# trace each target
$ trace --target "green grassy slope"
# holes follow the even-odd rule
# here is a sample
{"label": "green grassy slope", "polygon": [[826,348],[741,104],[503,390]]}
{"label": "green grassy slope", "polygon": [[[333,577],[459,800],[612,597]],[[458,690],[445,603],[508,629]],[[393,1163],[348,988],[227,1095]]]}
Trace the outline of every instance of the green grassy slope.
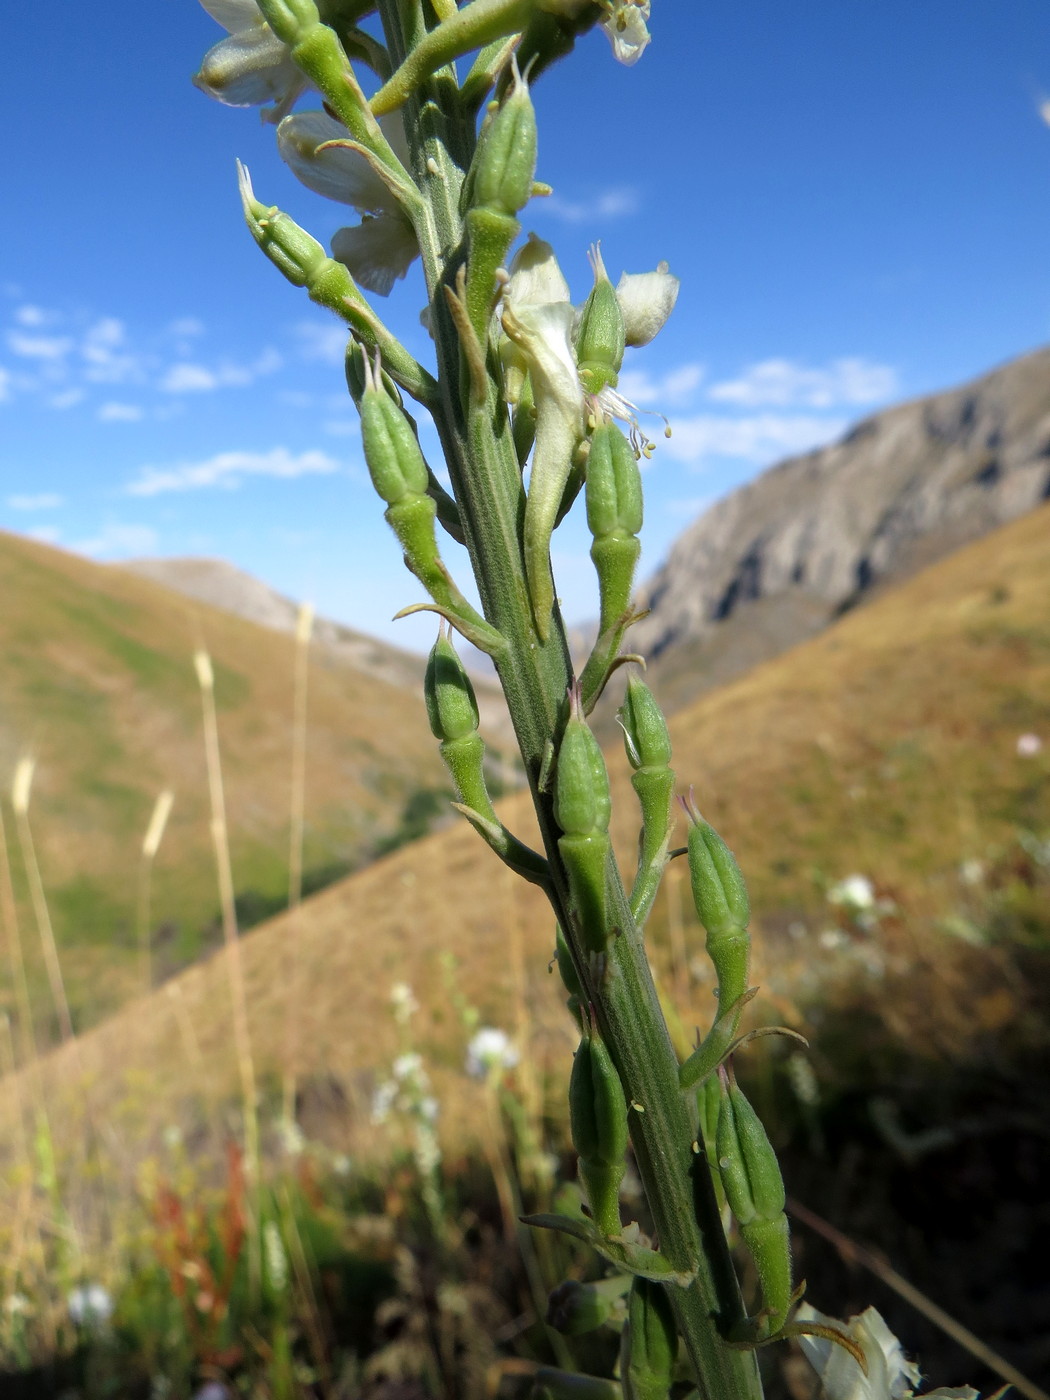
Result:
{"label": "green grassy slope", "polygon": [[[1023,959],[1045,953],[1047,872],[1033,856],[1050,837],[1050,517],[1049,505],[940,563],[828,631],[699,702],[672,722],[680,786],[696,785],[699,803],[736,849],[755,898],[755,977],[765,988],[760,1014],[813,1031],[818,1010],[835,1001],[862,1024],[924,1056],[962,1058],[978,1052],[980,1038],[1045,1040],[1037,979],[1026,975]],[[548,966],[553,930],[541,897],[507,875],[464,823],[415,843],[309,900],[296,922],[281,916],[250,934],[243,947],[254,1048],[264,1082],[275,1082],[289,1057],[292,1022],[300,1083],[336,1086],[349,1104],[360,1150],[369,1146],[368,1092],[400,1044],[388,1001],[391,983],[407,979],[423,1004],[417,1031],[443,1098],[443,1123],[451,1138],[465,1130],[456,1102],[463,1037],[442,965],[448,953],[459,960],[453,986],[489,1020],[531,1039],[536,1066],[564,1078],[571,1054],[571,1030]],[[126,1111],[142,1142],[152,1127],[176,1120],[195,1094],[223,1098],[235,1092],[226,971],[221,956],[177,978],[172,991],[128,1007],[84,1040],[80,1054],[95,1076],[100,1111]],[[696,924],[687,913],[677,979],[685,1026],[709,1021],[712,995]],[[866,874],[892,908],[865,934],[827,904],[825,886],[855,872]],[[628,863],[635,818],[626,762],[610,752],[620,851]],[[655,911],[651,940],[658,954],[686,901],[682,872],[676,871]],[[529,837],[528,800],[521,794],[503,804],[507,822]],[[1031,731],[1045,740],[1039,754],[1019,755],[1017,737]],[[67,1051],[51,1058],[52,1084],[70,1075]],[[173,1061],[172,1044],[194,1047]]]}
{"label": "green grassy slope", "polygon": [[[37,758],[30,817],[77,1023],[90,1024],[139,991],[135,917],[140,846],[155,798],[164,786],[175,790],[173,817],[155,866],[153,888],[155,962],[159,975],[186,962],[215,939],[218,904],[209,830],[200,697],[191,661],[195,645],[212,653],[236,886],[247,922],[275,910],[286,897],[292,727],[292,639],[183,598],[154,582],[7,534],[0,534],[0,778],[16,886],[24,892],[25,880],[8,797],[10,775],[24,751]],[[396,831],[418,791],[448,786],[428,734],[420,696],[318,656],[310,673],[305,869],[308,887],[356,866]],[[24,898],[22,932],[36,987],[40,987],[39,943]],[[39,997],[43,1031],[51,1019]]]}

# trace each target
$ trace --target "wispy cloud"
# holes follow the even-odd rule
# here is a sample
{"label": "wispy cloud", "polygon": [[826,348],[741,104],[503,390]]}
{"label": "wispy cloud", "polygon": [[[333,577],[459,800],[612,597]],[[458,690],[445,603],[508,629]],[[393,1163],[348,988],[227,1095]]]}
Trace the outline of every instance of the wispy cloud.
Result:
{"label": "wispy cloud", "polygon": [[125,492],[133,496],[148,497],[163,493],[212,488],[237,489],[247,477],[255,476],[289,480],[307,475],[330,474],[339,470],[340,463],[326,453],[316,450],[293,454],[284,448],[275,448],[268,452],[231,451],[217,454],[203,461],[183,464],[165,469],[149,466],[142,468],[138,477],[126,485]]}
{"label": "wispy cloud", "polygon": [[76,552],[95,558],[129,558],[153,553],[157,550],[158,538],[157,531],[148,525],[112,522],[105,525],[92,537],[74,543],[69,547]]}
{"label": "wispy cloud", "polygon": [[117,401],[110,401],[101,405],[97,411],[97,418],[103,422],[138,422],[144,417],[144,411],[140,406]]}
{"label": "wispy cloud", "polygon": [[271,348],[267,348],[254,361],[246,364],[224,362],[213,368],[187,361],[177,363],[169,368],[161,377],[158,386],[163,392],[175,394],[209,392],[226,387],[246,387],[260,377],[272,373],[280,367],[282,362],[280,355]]}
{"label": "wispy cloud", "polygon": [[802,452],[827,443],[842,435],[848,420],[807,415],[782,415],[762,414],[739,418],[700,414],[693,417],[672,419],[673,436],[659,443],[658,455],[665,453],[676,460],[693,465],[702,465],[705,459],[713,457],[733,458],[759,464],[771,462],[782,456]]}
{"label": "wispy cloud", "polygon": [[662,410],[690,403],[706,372],[701,364],[693,362],[672,369],[657,377],[653,377],[645,371],[628,368],[620,375],[617,387],[621,393],[641,407]]}
{"label": "wispy cloud", "polygon": [[894,368],[857,357],[835,359],[824,368],[812,368],[784,358],[767,359],[750,366],[739,377],[714,384],[707,390],[710,400],[745,408],[772,406],[820,408],[867,405],[887,400],[898,392],[899,380]]}
{"label": "wispy cloud", "polygon": [[591,196],[576,200],[570,200],[556,194],[549,196],[536,207],[537,212],[546,212],[564,222],[576,224],[592,219],[606,219],[629,216],[637,212],[640,202],[638,192],[631,187],[623,186],[600,191]]}
{"label": "wispy cloud", "polygon": [[43,492],[35,494],[14,494],[7,497],[6,502],[8,508],[18,511],[32,511],[54,509],[64,504],[64,496],[54,492]]}
{"label": "wispy cloud", "polygon": [[344,362],[348,337],[348,330],[335,320],[318,320],[298,322],[293,329],[298,345],[299,354],[306,360],[341,366]]}
{"label": "wispy cloud", "polygon": [[22,331],[14,330],[8,332],[6,339],[8,347],[13,354],[21,358],[42,361],[61,361],[72,351],[74,342],[71,337],[27,333]]}

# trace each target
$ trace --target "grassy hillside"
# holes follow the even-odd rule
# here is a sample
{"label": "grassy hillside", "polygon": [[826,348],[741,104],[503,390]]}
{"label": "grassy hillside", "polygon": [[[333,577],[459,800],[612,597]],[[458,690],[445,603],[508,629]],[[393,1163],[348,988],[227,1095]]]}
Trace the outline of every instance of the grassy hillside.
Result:
{"label": "grassy hillside", "polygon": [[[681,787],[695,784],[700,805],[738,851],[755,903],[756,978],[765,988],[760,1014],[816,1032],[820,1073],[849,1075],[853,1058],[886,1052],[916,1059],[970,1061],[1046,1042],[1039,1010],[1045,960],[1050,848],[1050,505],[951,557],[825,633],[702,700],[672,723]],[[243,946],[253,1045],[263,1082],[273,1087],[293,1054],[308,1128],[327,1104],[355,1151],[378,1150],[367,1108],[374,1083],[405,1042],[389,1008],[390,985],[408,980],[422,1004],[414,1033],[434,1072],[448,1140],[462,1142],[477,1125],[460,1087],[464,1032],[455,1001],[462,996],[488,1020],[531,1040],[533,1062],[560,1083],[567,1072],[573,1037],[548,965],[553,931],[541,899],[506,874],[463,824],[402,849],[307,902],[296,920],[281,916],[250,934]],[[137,1150],[165,1125],[231,1099],[235,1091],[226,964],[220,956],[183,974],[165,991],[129,1006],[82,1041],[78,1052],[93,1081],[96,1110],[123,1121]],[[710,988],[678,868],[654,915],[652,942],[679,948],[671,967],[686,1026],[710,1019]],[[828,886],[856,872],[873,880],[881,908],[859,920],[827,901]],[[631,848],[633,813],[626,762],[610,753],[621,852]],[[529,836],[528,799],[518,795],[505,803],[507,822]],[[71,1078],[71,1050],[53,1056],[47,1071],[54,1092]],[[1045,740],[1038,754],[1019,754],[1018,737],[1032,732]],[[839,1012],[849,1035],[832,1045],[832,1023]]]}
{"label": "grassy hillside", "polygon": [[[200,697],[191,660],[194,647],[204,645],[212,654],[236,887],[246,923],[270,913],[286,900],[293,699],[293,639],[182,597],[155,582],[10,535],[0,533],[0,783],[16,884],[24,895],[25,878],[7,794],[12,770],[23,752],[37,759],[30,818],[77,1024],[89,1025],[140,991],[135,909],[141,844],[157,792],[172,787],[176,802],[153,876],[154,960],[158,975],[184,964],[216,940],[218,903],[209,829]],[[310,670],[305,869],[308,888],[355,867],[398,831],[407,810],[428,806],[427,794],[446,787],[417,691],[367,677],[318,653]],[[43,989],[37,933],[23,897],[22,933],[36,988]],[[40,1028],[46,1035],[51,1016],[40,996]]]}

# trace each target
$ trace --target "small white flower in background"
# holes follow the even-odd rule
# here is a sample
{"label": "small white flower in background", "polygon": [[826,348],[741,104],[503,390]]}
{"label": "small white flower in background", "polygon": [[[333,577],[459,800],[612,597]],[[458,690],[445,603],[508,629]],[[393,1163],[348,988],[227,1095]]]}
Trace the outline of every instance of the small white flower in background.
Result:
{"label": "small white flower in background", "polygon": [[465,1069],[469,1076],[479,1079],[485,1079],[491,1074],[515,1067],[519,1061],[519,1055],[506,1032],[496,1027],[481,1027],[467,1045]]}
{"label": "small white flower in background", "polygon": [[[905,1358],[901,1345],[876,1309],[872,1307],[845,1323],[826,1316],[804,1303],[796,1315],[798,1322],[812,1322],[835,1329],[847,1336],[861,1348],[867,1364],[867,1376],[855,1358],[843,1347],[824,1337],[802,1335],[799,1340],[803,1353],[820,1378],[825,1400],[911,1400],[921,1379],[919,1367]],[[941,1388],[927,1393],[921,1400],[979,1400],[977,1391],[969,1387]]]}
{"label": "small white flower in background", "polygon": [[[404,277],[420,250],[415,233],[394,195],[365,155],[351,145],[345,126],[322,111],[307,111],[284,117],[277,129],[279,153],[300,181],[316,193],[355,208],[363,217],[360,225],[339,229],[331,239],[333,256],[347,267],[359,286],[386,296],[397,279]],[[410,158],[400,113],[381,119],[384,135],[403,165]]]}
{"label": "small white flower in background", "polygon": [[650,0],[600,0],[607,14],[599,23],[611,42],[615,59],[628,66],[633,65],[641,56],[651,39],[646,23],[650,16]]}
{"label": "small white flower in background", "polygon": [[425,1085],[427,1081],[427,1076],[424,1069],[421,1055],[416,1052],[408,1052],[397,1057],[392,1065],[392,1073],[395,1080],[401,1083],[410,1082],[414,1084]]}
{"label": "small white flower in background", "polygon": [[821,932],[818,937],[818,941],[821,947],[828,951],[835,951],[847,946],[849,939],[840,929],[828,929]]}
{"label": "small white flower in background", "polygon": [[32,1309],[28,1296],[20,1292],[15,1292],[8,1295],[3,1302],[3,1310],[8,1316],[13,1317],[28,1315]]}
{"label": "small white flower in background", "polygon": [[250,106],[273,102],[275,106],[263,115],[268,120],[276,122],[284,116],[308,85],[306,78],[291,57],[288,47],[275,36],[266,24],[254,0],[201,0],[202,7],[228,31],[228,36],[208,51],[193,82],[205,94],[227,105]]}
{"label": "small white flower in background", "polygon": [[1043,742],[1039,736],[1031,732],[1019,735],[1016,745],[1017,755],[1023,757],[1034,757],[1042,750]]}
{"label": "small white flower in background", "polygon": [[209,1380],[194,1393],[192,1400],[231,1400],[231,1392],[219,1381]]}
{"label": "small white flower in background", "polygon": [[280,1293],[284,1291],[288,1282],[288,1262],[280,1232],[276,1222],[272,1219],[266,1221],[263,1226],[263,1250],[268,1278],[275,1292]]}
{"label": "small white flower in background", "polygon": [[385,1080],[378,1085],[373,1094],[371,1115],[373,1123],[378,1124],[385,1122],[388,1118],[398,1097],[399,1089],[397,1084],[392,1080]]}
{"label": "small white flower in background", "polygon": [[432,1095],[424,1095],[418,1100],[417,1109],[418,1115],[428,1123],[434,1123],[439,1116],[440,1106],[438,1099]]}
{"label": "small white flower in background", "polygon": [[287,1117],[282,1117],[278,1125],[278,1131],[282,1147],[286,1154],[293,1157],[301,1155],[306,1145],[306,1140],[301,1128],[295,1120]]}
{"label": "small white flower in background", "polygon": [[105,1323],[112,1314],[113,1304],[111,1296],[103,1286],[97,1283],[76,1286],[67,1297],[67,1306],[70,1318],[77,1327],[96,1327]]}
{"label": "small white flower in background", "polygon": [[876,905],[874,886],[869,878],[860,874],[853,874],[830,887],[827,893],[828,903],[846,907],[852,912],[871,912]]}
{"label": "small white flower in background", "polygon": [[410,986],[403,982],[397,982],[390,988],[389,999],[392,1007],[395,1020],[400,1024],[406,1024],[420,1009],[419,1004],[414,995]]}
{"label": "small white flower in background", "polygon": [[968,859],[961,864],[959,870],[960,877],[964,884],[971,886],[978,886],[983,882],[985,871],[983,862],[977,859]]}

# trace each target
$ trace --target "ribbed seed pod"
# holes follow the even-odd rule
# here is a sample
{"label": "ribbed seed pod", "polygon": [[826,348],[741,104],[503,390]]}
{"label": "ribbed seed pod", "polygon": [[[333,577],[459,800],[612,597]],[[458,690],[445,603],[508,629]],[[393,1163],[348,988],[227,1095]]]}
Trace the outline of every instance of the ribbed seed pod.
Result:
{"label": "ribbed seed pod", "polygon": [[611,802],[608,777],[600,746],[582,716],[578,690],[573,689],[571,709],[557,757],[554,790],[554,816],[563,833],[557,844],[568,876],[575,914],[583,942],[591,951],[602,951],[606,938],[606,876],[611,853],[609,833]]}
{"label": "ribbed seed pod", "polygon": [[571,952],[563,931],[559,924],[556,929],[556,947],[555,958],[563,984],[568,994],[568,1008],[582,1030],[587,1001],[586,996],[576,971]]}
{"label": "ribbed seed pod", "polygon": [[719,1071],[721,1101],[716,1140],[718,1171],[730,1207],[741,1228],[741,1235],[754,1260],[762,1288],[762,1333],[769,1336],[783,1325],[792,1299],[791,1257],[788,1223],[784,1213],[785,1191],[779,1164],[761,1121],[738,1086]]}
{"label": "ribbed seed pod", "polygon": [[485,745],[478,732],[479,713],[472,684],[450,639],[443,628],[429,656],[424,679],[424,696],[431,730],[440,741],[440,752],[454,780],[460,801],[485,817],[493,815],[483,772]]}
{"label": "ribbed seed pod", "polygon": [[498,109],[484,124],[468,177],[472,206],[491,210],[504,215],[514,216],[523,208],[531,196],[537,161],[537,131],[535,114],[527,83],[518,70],[516,61],[512,56],[512,85]]}
{"label": "ribbed seed pod", "polygon": [[679,1342],[678,1334],[665,1285],[636,1276],[628,1300],[628,1318],[621,1337],[620,1372],[624,1400],[667,1400],[673,1382]]}
{"label": "ribbed seed pod", "polygon": [[634,770],[631,781],[638,798],[642,817],[637,878],[631,896],[632,911],[639,923],[644,923],[657,893],[666,860],[671,829],[675,774],[670,767],[671,745],[666,721],[650,689],[637,675],[631,674],[628,679],[624,700],[619,713],[628,760]]}
{"label": "ribbed seed pod", "polygon": [[378,494],[390,507],[426,494],[428,483],[426,464],[414,432],[403,412],[385,390],[378,367],[374,370],[366,355],[364,359],[365,386],[359,403],[363,449],[370,475]]}
{"label": "ribbed seed pod", "polygon": [[585,1033],[574,1058],[569,1090],[570,1122],[572,1141],[579,1158],[579,1172],[596,1226],[605,1236],[619,1236],[621,1229],[618,1199],[619,1189],[625,1170],[625,1156],[628,1140],[627,1106],[621,1082],[604,1043],[595,1030]]}
{"label": "ribbed seed pod", "polygon": [[642,526],[643,504],[641,476],[633,449],[614,423],[600,423],[592,435],[586,470],[586,506],[589,527],[594,537],[590,553],[597,572],[600,592],[600,631],[604,632],[624,620],[628,610],[640,545],[636,537]]}
{"label": "ribbed seed pod", "polygon": [[623,317],[615,291],[606,272],[598,244],[591,248],[589,255],[594,275],[594,285],[582,309],[575,339],[581,384],[589,393],[597,394],[607,385],[616,386],[625,348],[625,329]]}
{"label": "ribbed seed pod", "polygon": [[747,928],[750,915],[750,905],[742,874],[731,851],[714,829],[695,812],[688,836],[688,859],[693,897],[698,916],[707,933],[706,949],[717,974],[720,1012],[724,1014],[744,995],[748,987],[750,940]]}

